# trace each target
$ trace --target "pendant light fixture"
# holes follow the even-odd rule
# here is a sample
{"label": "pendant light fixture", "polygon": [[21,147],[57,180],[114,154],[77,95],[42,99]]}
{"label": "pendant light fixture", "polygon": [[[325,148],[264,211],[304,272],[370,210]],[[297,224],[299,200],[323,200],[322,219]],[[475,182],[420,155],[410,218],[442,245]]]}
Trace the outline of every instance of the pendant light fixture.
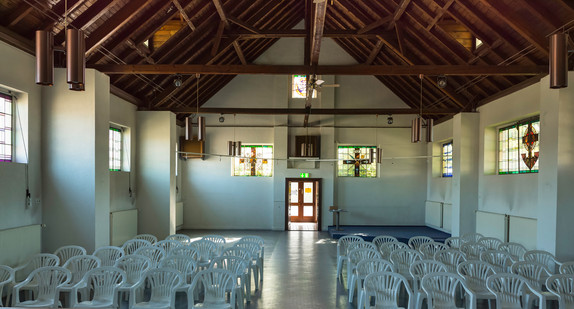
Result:
{"label": "pendant light fixture", "polygon": [[[205,117],[201,116],[198,116],[198,122],[197,121],[198,129],[198,141],[202,141],[205,140],[205,128],[206,126]],[[196,74],[196,114],[198,115],[199,113],[199,84],[200,74]]]}
{"label": "pendant light fixture", "polygon": [[241,141],[236,141],[235,138],[236,115],[234,113],[233,120],[233,141],[228,141],[228,155],[231,156],[240,156],[241,154],[241,149],[242,145]]}
{"label": "pendant light fixture", "polygon": [[189,116],[185,118],[185,139],[188,140],[192,140],[193,138],[193,125],[192,120],[193,120],[192,116]]}
{"label": "pendant light fixture", "polygon": [[39,30],[35,32],[35,37],[36,69],[36,84],[52,86],[54,77],[54,59],[53,36],[52,32],[43,30]]}
{"label": "pendant light fixture", "polygon": [[555,89],[567,87],[568,83],[568,66],[567,35],[564,33],[555,33],[550,36],[549,51],[549,61],[550,83],[550,88]]}
{"label": "pendant light fixture", "polygon": [[416,118],[412,120],[411,129],[411,142],[413,143],[420,142],[421,138],[422,122],[422,104],[423,99],[422,95],[423,85],[422,83],[424,75],[423,74],[419,74],[420,84],[420,113]]}
{"label": "pendant light fixture", "polygon": [[[85,84],[85,39],[83,31],[71,28],[66,30],[66,54],[67,82],[70,84]],[[74,89],[79,89],[84,87],[78,87]]]}

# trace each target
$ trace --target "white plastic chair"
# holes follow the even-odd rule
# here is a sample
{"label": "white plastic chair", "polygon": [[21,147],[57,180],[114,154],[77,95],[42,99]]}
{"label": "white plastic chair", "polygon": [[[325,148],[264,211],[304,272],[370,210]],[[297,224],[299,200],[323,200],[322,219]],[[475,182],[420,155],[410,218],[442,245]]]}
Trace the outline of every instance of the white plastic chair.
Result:
{"label": "white plastic chair", "polygon": [[382,244],[392,242],[398,242],[398,239],[392,236],[384,235],[379,235],[381,236],[376,236],[372,241],[373,245],[374,243],[377,248],[380,248]]}
{"label": "white plastic chair", "polygon": [[200,270],[206,269],[210,264],[211,259],[217,255],[217,245],[211,241],[207,240],[198,240],[191,243],[190,246],[194,248],[199,252],[200,258],[197,264]]}
{"label": "white plastic chair", "polygon": [[574,276],[574,261],[568,261],[570,262],[565,262],[560,265],[559,269],[559,273],[562,274],[573,274]]}
{"label": "white plastic chair", "polygon": [[155,243],[153,246],[163,249],[166,255],[170,254],[171,250],[183,246],[188,246],[183,244],[185,243],[176,240],[170,239],[165,239],[167,240],[162,240]]}
{"label": "white plastic chair", "polygon": [[462,235],[461,238],[463,241],[464,242],[478,242],[481,238],[485,237],[482,234],[478,233],[469,233]]}
{"label": "white plastic chair", "polygon": [[441,243],[435,242],[428,242],[430,243],[425,243],[420,246],[418,251],[422,253],[424,259],[433,259],[436,252],[444,250],[447,250],[448,248],[447,246]]}
{"label": "white plastic chair", "polygon": [[379,249],[379,251],[384,259],[389,259],[392,252],[399,249],[407,249],[411,248],[408,245],[401,242],[390,242],[382,245]]}
{"label": "white plastic chair", "polygon": [[463,253],[457,250],[453,249],[449,249],[447,250],[439,251],[435,253],[434,260],[443,263],[447,269],[447,271],[452,273],[456,273],[458,265],[466,260],[466,259]]}
{"label": "white plastic chair", "polygon": [[[197,273],[191,285],[190,290],[188,293],[188,309],[205,309],[209,308],[226,309],[235,309],[236,297],[235,291],[236,279],[236,275],[230,271],[223,269],[210,268]],[[199,295],[203,291],[204,298],[202,303],[195,304],[195,299],[194,295]],[[226,298],[227,290],[231,290],[230,297]]]}
{"label": "white plastic chair", "polygon": [[554,255],[546,251],[542,250],[533,250],[527,251],[524,255],[524,261],[529,261],[541,263],[547,266],[551,274],[556,274],[561,264],[555,257]]}
{"label": "white plastic chair", "polygon": [[[219,235],[205,235],[207,236],[203,236],[202,239],[207,240],[214,242],[217,246],[218,250],[216,254],[221,255],[222,252],[226,243],[226,241],[224,237]],[[253,240],[245,240],[248,241],[255,241]]]}
{"label": "white plastic chair", "polygon": [[236,244],[235,243],[235,247],[244,248],[248,250],[251,254],[251,259],[249,265],[249,269],[250,275],[248,281],[253,275],[255,286],[255,290],[257,291],[259,287],[259,281],[260,283],[259,277],[261,273],[260,269],[262,268],[261,261],[259,258],[259,255],[261,251],[261,248],[258,243],[249,241],[243,241]]}
{"label": "white plastic chair", "polygon": [[[40,253],[34,255],[24,264],[14,268],[15,276],[15,282],[18,283],[28,278],[32,271],[42,267],[51,266],[58,266],[60,262],[59,257],[53,254],[49,253]],[[21,287],[21,290],[35,290],[37,286],[34,278],[25,286]]]}
{"label": "white plastic chair", "polygon": [[144,274],[144,280],[140,281],[137,288],[143,288],[144,281],[149,284],[150,292],[150,297],[149,301],[137,303],[133,305],[132,309],[157,309],[166,308],[175,309],[175,301],[176,289],[184,280],[182,276],[178,271],[171,268],[157,268],[149,270]]}
{"label": "white plastic chair", "polygon": [[149,246],[145,247],[142,247],[136,250],[134,254],[139,255],[141,255],[149,258],[152,264],[151,265],[152,268],[156,268],[161,260],[166,256],[166,252],[162,248],[154,246]]}
{"label": "white plastic chair", "polygon": [[477,242],[480,244],[481,244],[487,248],[487,250],[499,250],[499,246],[504,243],[499,239],[494,237],[483,237]]}
{"label": "white plastic chair", "polygon": [[510,272],[510,265],[512,265],[512,259],[509,253],[503,251],[495,250],[487,250],[482,252],[480,256],[480,260],[491,264],[493,268],[496,273],[506,272],[506,273]]}
{"label": "white plastic chair", "polygon": [[[244,304],[246,300],[246,296],[244,292],[247,287],[246,282],[249,278],[248,275],[248,266],[249,260],[245,260],[239,257],[228,256],[226,257],[219,257],[214,259],[211,264],[210,268],[220,269],[224,269],[229,271],[236,275],[236,277],[239,282],[238,284],[233,284],[235,287],[236,303],[240,309],[244,308]],[[232,287],[228,287],[228,292],[231,292]]]}
{"label": "white plastic chair", "polygon": [[466,242],[461,245],[460,250],[460,251],[464,253],[467,260],[480,260],[480,257],[481,253],[487,250],[485,246],[476,242]]}
{"label": "white plastic chair", "polygon": [[513,262],[517,262],[518,261],[523,260],[523,257],[527,250],[524,246],[518,243],[512,242],[507,242],[503,243],[499,246],[498,250],[508,252],[511,256],[513,260]]}
{"label": "white plastic chair", "polygon": [[162,260],[158,267],[169,268],[173,269],[179,272],[182,276],[183,282],[176,288],[176,292],[181,292],[187,294],[189,290],[192,281],[194,277],[197,270],[197,266],[195,261],[191,257],[182,255],[170,255]]}
{"label": "white plastic chair", "polygon": [[69,246],[64,246],[59,248],[54,251],[54,253],[60,260],[60,264],[63,265],[71,258],[75,256],[86,255],[87,253],[86,249],[80,246],[74,245],[67,245]]}
{"label": "white plastic chair", "polygon": [[[251,261],[252,259],[250,250],[245,248],[237,247],[232,247],[230,248],[226,248],[223,252],[221,256],[224,257],[238,257],[243,259],[247,261]],[[249,266],[252,263],[248,263],[247,277],[245,280],[245,291],[244,296],[248,304],[251,300],[251,284]]]}
{"label": "white plastic chair", "polygon": [[258,253],[258,257],[257,255],[258,260],[257,262],[259,266],[259,278],[261,283],[263,281],[264,259],[264,242],[263,237],[250,235],[251,236],[246,236],[242,237],[239,241],[239,243],[244,242],[254,242],[258,244],[260,248],[260,250]]}
{"label": "white plastic chair", "polygon": [[337,243],[337,278],[342,281],[342,269],[343,265],[347,260],[347,249],[348,245],[352,243],[364,241],[360,236],[352,235],[347,235],[340,238]]}
{"label": "white plastic chair", "polygon": [[540,301],[539,307],[542,309],[546,306],[546,301],[551,300],[558,300],[558,297],[547,291],[543,291],[543,286],[550,274],[546,266],[543,264],[535,262],[524,261],[520,261],[512,264],[511,269],[512,273],[520,276],[527,280],[531,293],[525,292],[525,299],[527,308],[530,308],[534,301],[535,295]]}
{"label": "white plastic chair", "polygon": [[67,284],[63,285],[59,288],[60,293],[70,293],[70,304],[74,304],[77,303],[77,293],[73,293],[81,289],[82,302],[87,296],[86,292],[86,286],[80,286],[78,285],[82,280],[87,272],[98,267],[100,267],[101,263],[100,259],[94,256],[90,255],[78,255],[70,258],[63,266],[71,272],[72,276],[70,280]]}
{"label": "white plastic chair", "polygon": [[101,262],[101,266],[111,266],[115,265],[116,261],[123,256],[124,256],[124,252],[122,248],[114,246],[104,246],[99,248],[94,251],[93,255],[99,258]]}
{"label": "white plastic chair", "polygon": [[2,301],[2,298],[5,287],[7,288],[7,292],[6,303],[8,304],[11,293],[11,289],[15,283],[15,273],[13,269],[11,267],[3,265],[0,265],[0,307],[3,307],[4,305]]}
{"label": "white plastic chair", "polygon": [[358,263],[356,267],[357,279],[357,290],[358,304],[357,308],[363,309],[366,303],[366,296],[364,288],[364,280],[367,275],[377,272],[394,272],[395,270],[393,265],[389,261],[375,258],[376,259],[366,259],[362,260]]}
{"label": "white plastic chair", "polygon": [[401,284],[408,295],[408,304],[407,308],[412,308],[411,302],[412,304],[413,295],[408,282],[405,277],[399,274],[391,272],[378,272],[367,275],[364,282],[366,299],[366,304],[370,306],[370,298],[373,297],[375,302],[375,308],[399,308],[399,293],[401,290]]}
{"label": "white plastic chair", "polygon": [[151,260],[147,257],[139,255],[127,255],[122,257],[116,262],[115,266],[123,270],[126,274],[126,279],[118,289],[118,294],[128,293],[128,308],[131,309],[136,302],[142,291],[136,289],[144,279],[143,274],[151,268],[152,264]]}
{"label": "white plastic chair", "polygon": [[382,259],[381,254],[377,250],[370,248],[358,248],[353,250],[348,253],[348,262],[347,260],[348,272],[347,270],[348,276],[347,285],[349,293],[349,302],[352,303],[353,299],[353,295],[355,290],[355,286],[357,279],[356,267],[358,263],[362,260],[367,259],[371,259],[375,258]]}
{"label": "white plastic chair", "polygon": [[125,255],[129,255],[134,254],[136,250],[142,247],[152,246],[152,244],[150,241],[142,239],[132,239],[127,241],[122,245],[122,249],[124,250]]}
{"label": "white plastic chair", "polygon": [[[458,274],[463,278],[467,288],[473,292],[475,297],[474,300],[483,299],[487,299],[490,309],[491,307],[491,300],[495,300],[495,295],[488,290],[486,286],[486,279],[495,272],[492,266],[488,263],[483,261],[472,260],[470,261],[465,261],[459,264],[457,270]],[[478,306],[475,302],[474,307]]]}
{"label": "white plastic chair", "polygon": [[84,300],[80,303],[72,302],[70,307],[79,308],[119,308],[117,297],[116,297],[118,288],[126,279],[126,273],[121,269],[111,266],[104,266],[87,272],[81,282],[77,283],[72,292],[73,294],[77,294],[77,288],[87,286],[90,292],[86,295],[93,295],[88,299]]}
{"label": "white plastic chair", "polygon": [[351,251],[355,249],[363,248],[370,249],[377,251],[378,251],[378,249],[376,245],[370,242],[362,241],[360,242],[356,242],[348,245],[347,248],[347,254]]}
{"label": "white plastic chair", "polygon": [[138,235],[137,235],[132,239],[136,239],[145,240],[149,242],[153,245],[154,244],[158,241],[157,237],[151,234],[140,234]]}
{"label": "white plastic chair", "polygon": [[456,303],[456,293],[458,288],[462,287],[465,292],[470,296],[470,308],[475,309],[476,300],[475,302],[473,292],[467,288],[463,280],[459,275],[448,272],[436,272],[425,275],[421,281],[421,285],[427,296],[428,308],[457,308]]}
{"label": "white plastic chair", "polygon": [[546,282],[546,286],[549,291],[558,297],[559,307],[561,309],[570,309],[574,308],[574,274],[561,274],[557,275],[553,275],[548,278]]}
{"label": "white plastic chair", "polygon": [[408,241],[408,245],[411,249],[418,250],[421,245],[427,243],[431,243],[435,241],[431,238],[427,236],[413,236],[415,237],[411,237]]}
{"label": "white plastic chair", "polygon": [[444,244],[448,247],[452,249],[459,249],[462,244],[463,243],[464,243],[463,239],[460,237],[450,237],[445,240]]}
{"label": "white plastic chair", "polygon": [[172,240],[180,242],[183,245],[188,245],[191,243],[191,239],[188,235],[182,234],[173,234],[166,237],[165,240]]}
{"label": "white plastic chair", "polygon": [[443,263],[432,260],[418,260],[413,262],[410,266],[409,271],[412,278],[413,297],[415,298],[414,304],[414,308],[418,309],[422,307],[423,300],[426,299],[426,293],[422,289],[420,283],[423,277],[427,274],[437,272],[445,272],[447,271],[446,267]]}
{"label": "white plastic chair", "polygon": [[390,260],[394,266],[397,272],[402,275],[410,281],[408,282],[412,282],[413,278],[410,272],[410,267],[415,261],[423,259],[423,255],[415,249],[398,249],[393,251],[390,256]]}
{"label": "white plastic chair", "polygon": [[493,274],[487,278],[487,289],[496,296],[496,309],[503,309],[526,308],[525,304],[521,304],[521,297],[523,294],[525,288],[527,288],[527,280],[518,275],[506,273]]}
{"label": "white plastic chair", "polygon": [[[58,298],[58,291],[60,287],[67,283],[71,279],[71,275],[70,271],[62,267],[56,266],[48,266],[38,268],[31,272],[29,276],[25,280],[20,283],[15,285],[13,291],[13,307],[57,308],[60,304]],[[37,293],[34,293],[35,299],[21,302],[19,296],[21,287],[22,288],[32,282],[36,282],[37,286]]]}
{"label": "white plastic chair", "polygon": [[198,250],[192,247],[188,246],[180,246],[175,248],[174,248],[169,252],[168,256],[175,255],[180,255],[187,256],[191,258],[195,261],[197,262],[199,259],[199,254]]}

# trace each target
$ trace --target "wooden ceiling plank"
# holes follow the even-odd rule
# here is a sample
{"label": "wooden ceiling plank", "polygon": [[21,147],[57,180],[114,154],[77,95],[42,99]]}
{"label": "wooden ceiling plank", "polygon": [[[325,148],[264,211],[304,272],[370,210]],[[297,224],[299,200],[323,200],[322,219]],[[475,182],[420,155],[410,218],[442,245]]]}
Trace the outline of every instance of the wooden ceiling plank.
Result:
{"label": "wooden ceiling plank", "polygon": [[153,0],[147,0],[143,1],[133,1],[127,2],[125,6],[118,11],[105,23],[100,26],[92,33],[90,33],[86,41],[86,54],[90,54],[97,50],[104,41],[113,35],[123,26],[131,20],[135,16],[148,6]]}
{"label": "wooden ceiling plank", "polygon": [[448,0],[448,1],[437,13],[437,14],[433,20],[426,28],[427,31],[430,31],[443,16],[448,10],[450,7],[455,1],[456,0]]}
{"label": "wooden ceiling plank", "polygon": [[59,0],[52,8],[52,10],[56,15],[61,17],[58,22],[51,19],[47,19],[46,22],[39,28],[48,31],[54,31],[54,27],[60,23],[63,25],[64,24],[65,6],[67,4],[68,13],[72,13],[82,4],[84,0],[71,0],[65,1]]}
{"label": "wooden ceiling plank", "polygon": [[311,32],[312,37],[310,39],[310,65],[314,66],[318,65],[320,51],[324,28],[326,12],[327,10],[327,1],[322,1],[324,2],[315,3],[315,6],[313,20],[313,26]]}
{"label": "wooden ceiling plank", "polygon": [[[114,0],[99,0],[92,5],[73,20],[70,23],[70,25],[78,29],[85,30],[96,21],[107,13],[114,4]],[[59,29],[54,29],[55,36],[54,39],[55,45],[63,45],[65,40],[64,28]]]}
{"label": "wooden ceiling plank", "polygon": [[257,29],[251,25],[250,25],[245,22],[233,17],[228,17],[228,20],[237,25],[245,29],[254,34],[258,34],[260,33],[258,29]]}
{"label": "wooden ceiling plank", "polygon": [[363,34],[379,27],[391,21],[392,21],[392,16],[387,16],[387,17],[380,19],[362,28],[357,31],[358,34]]}
{"label": "wooden ceiling plank", "polygon": [[[540,4],[543,2],[529,1],[524,1],[524,4],[521,4],[521,7],[526,8],[530,14],[534,15],[537,18],[541,20],[545,23],[552,29],[557,29],[562,28],[563,24],[558,20],[553,12],[548,11],[545,7]],[[532,24],[532,21],[529,22]]]}
{"label": "wooden ceiling plank", "polygon": [[212,0],[213,3],[216,9],[218,14],[219,14],[220,18],[223,22],[225,27],[228,28],[229,28],[230,25],[225,12],[223,5],[220,0]]}
{"label": "wooden ceiling plank", "polygon": [[8,44],[24,51],[25,52],[34,56],[35,54],[35,45],[34,41],[28,39],[13,31],[6,27],[0,25],[0,41],[6,42]]}
{"label": "wooden ceiling plank", "polygon": [[185,11],[184,7],[180,4],[178,0],[172,0],[173,3],[176,7],[181,15],[181,16],[193,32],[196,28],[195,26]]}
{"label": "wooden ceiling plank", "polygon": [[391,23],[386,27],[386,31],[388,31],[392,30],[395,24],[402,16],[409,4],[410,4],[411,0],[401,0],[401,1],[394,14],[393,15]]}
{"label": "wooden ceiling plank", "polygon": [[211,55],[214,56],[218,53],[218,51],[222,37],[225,27],[226,26],[224,21],[222,19],[219,24],[215,37],[213,38],[213,42],[212,46]]}
{"label": "wooden ceiling plank", "polygon": [[6,19],[6,23],[8,27],[12,27],[14,26],[24,18],[27,14],[31,13],[31,12],[34,8],[26,3],[27,2],[21,2],[16,9],[13,10]]}

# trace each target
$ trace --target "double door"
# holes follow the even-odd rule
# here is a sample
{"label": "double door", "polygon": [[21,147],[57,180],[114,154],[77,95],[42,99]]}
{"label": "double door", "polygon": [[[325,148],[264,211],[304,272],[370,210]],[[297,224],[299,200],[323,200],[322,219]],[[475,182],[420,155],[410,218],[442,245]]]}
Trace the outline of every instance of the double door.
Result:
{"label": "double door", "polygon": [[318,216],[318,204],[319,184],[319,180],[288,180],[289,199],[288,204],[288,215],[290,222],[317,222]]}

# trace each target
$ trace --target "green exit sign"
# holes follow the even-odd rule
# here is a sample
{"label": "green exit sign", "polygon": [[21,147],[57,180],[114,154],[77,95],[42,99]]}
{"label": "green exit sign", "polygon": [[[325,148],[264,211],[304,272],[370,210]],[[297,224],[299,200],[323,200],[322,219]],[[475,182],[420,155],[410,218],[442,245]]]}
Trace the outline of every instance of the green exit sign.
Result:
{"label": "green exit sign", "polygon": [[310,174],[308,173],[300,173],[300,178],[309,178]]}

